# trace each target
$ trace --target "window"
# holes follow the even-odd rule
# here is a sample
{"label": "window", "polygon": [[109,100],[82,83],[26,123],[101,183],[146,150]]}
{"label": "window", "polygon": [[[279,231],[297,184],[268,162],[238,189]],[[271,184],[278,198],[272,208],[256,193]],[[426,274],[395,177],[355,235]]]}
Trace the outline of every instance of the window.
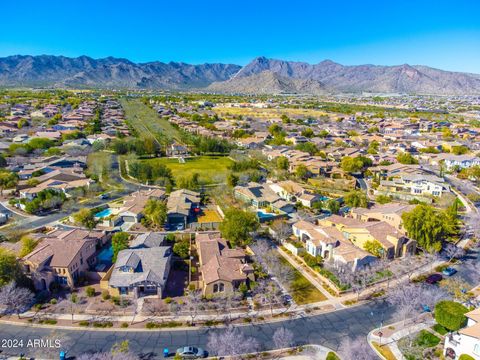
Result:
{"label": "window", "polygon": [[219,285],[219,292],[223,292],[224,290],[224,285],[225,284],[221,283]]}
{"label": "window", "polygon": [[218,284],[214,284],[213,288],[213,292],[215,293],[218,292],[218,287],[219,289]]}
{"label": "window", "polygon": [[473,352],[475,353],[473,354],[480,355],[480,344],[476,343],[478,344],[475,344]]}

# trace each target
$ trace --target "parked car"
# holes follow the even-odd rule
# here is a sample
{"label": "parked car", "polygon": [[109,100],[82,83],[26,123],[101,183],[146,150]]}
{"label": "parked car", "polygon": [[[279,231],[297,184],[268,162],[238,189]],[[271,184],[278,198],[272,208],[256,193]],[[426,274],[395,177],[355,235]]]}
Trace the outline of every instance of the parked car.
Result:
{"label": "parked car", "polygon": [[184,230],[185,228],[184,224],[182,223],[181,223],[176,226],[176,230]]}
{"label": "parked car", "polygon": [[443,278],[444,277],[440,274],[436,273],[428,276],[425,281],[428,284],[435,284],[442,280]]}
{"label": "parked car", "polygon": [[281,296],[283,304],[284,305],[291,305],[293,303],[293,299],[290,295],[286,294]]}
{"label": "parked car", "polygon": [[445,268],[442,272],[442,274],[446,276],[450,276],[454,275],[457,271],[456,269],[449,267]]}
{"label": "parked car", "polygon": [[99,198],[103,200],[111,198],[109,197],[111,196],[107,193],[103,193],[105,194],[101,194],[100,193]]}
{"label": "parked car", "polygon": [[175,354],[179,356],[183,359],[191,359],[204,358],[208,355],[206,351],[200,348],[189,346],[185,346],[187,347],[178,348]]}

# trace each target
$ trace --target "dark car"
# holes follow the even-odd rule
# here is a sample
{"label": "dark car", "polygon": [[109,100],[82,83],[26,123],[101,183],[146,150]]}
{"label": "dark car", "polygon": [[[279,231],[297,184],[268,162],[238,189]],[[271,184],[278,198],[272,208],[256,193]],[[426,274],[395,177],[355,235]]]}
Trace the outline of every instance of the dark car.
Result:
{"label": "dark car", "polygon": [[183,359],[191,359],[204,358],[208,356],[207,352],[200,348],[189,346],[185,346],[187,347],[178,348],[175,354],[179,356]]}
{"label": "dark car", "polygon": [[442,272],[442,274],[446,276],[450,276],[454,275],[457,271],[456,269],[449,267],[445,268]]}
{"label": "dark car", "polygon": [[444,277],[440,274],[432,274],[428,276],[425,281],[428,284],[435,284],[442,280],[443,278]]}
{"label": "dark car", "polygon": [[291,305],[293,303],[293,299],[290,295],[286,294],[281,296],[283,304],[284,305]]}

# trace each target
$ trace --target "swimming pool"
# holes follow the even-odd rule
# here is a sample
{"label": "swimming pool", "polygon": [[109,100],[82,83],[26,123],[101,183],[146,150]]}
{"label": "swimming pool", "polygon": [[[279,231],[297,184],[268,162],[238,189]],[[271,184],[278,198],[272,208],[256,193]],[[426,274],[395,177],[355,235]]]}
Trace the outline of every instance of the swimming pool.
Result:
{"label": "swimming pool", "polygon": [[94,215],[97,218],[102,218],[110,216],[112,214],[112,210],[111,208],[107,208],[99,212]]}
{"label": "swimming pool", "polygon": [[113,249],[111,245],[110,247],[102,249],[98,255],[97,254],[97,259],[99,263],[110,263],[112,259],[113,255]]}
{"label": "swimming pool", "polygon": [[257,211],[257,215],[260,220],[267,220],[272,219],[276,217],[277,217],[277,215],[272,213],[268,213],[261,211]]}

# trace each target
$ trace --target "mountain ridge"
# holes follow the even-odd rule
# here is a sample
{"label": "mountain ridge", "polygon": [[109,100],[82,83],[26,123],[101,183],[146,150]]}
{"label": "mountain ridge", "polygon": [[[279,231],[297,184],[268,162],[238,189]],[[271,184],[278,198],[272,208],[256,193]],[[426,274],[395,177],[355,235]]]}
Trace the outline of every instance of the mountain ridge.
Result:
{"label": "mountain ridge", "polygon": [[223,93],[229,92],[254,94],[285,93],[311,94],[368,92],[385,93],[405,93],[447,95],[459,95],[480,94],[480,75],[470,73],[454,72],[437,69],[422,65],[411,65],[407,64],[388,66],[367,64],[363,65],[343,65],[328,59],[315,64],[297,61],[288,61],[260,56],[243,66],[233,64],[207,63],[194,65],[181,62],[165,62],[155,61],[136,63],[124,58],[109,57],[97,59],[84,55],[77,57],[46,55],[14,55],[0,58],[0,86],[15,87],[21,86],[40,87],[157,89],[174,90],[199,90]]}

